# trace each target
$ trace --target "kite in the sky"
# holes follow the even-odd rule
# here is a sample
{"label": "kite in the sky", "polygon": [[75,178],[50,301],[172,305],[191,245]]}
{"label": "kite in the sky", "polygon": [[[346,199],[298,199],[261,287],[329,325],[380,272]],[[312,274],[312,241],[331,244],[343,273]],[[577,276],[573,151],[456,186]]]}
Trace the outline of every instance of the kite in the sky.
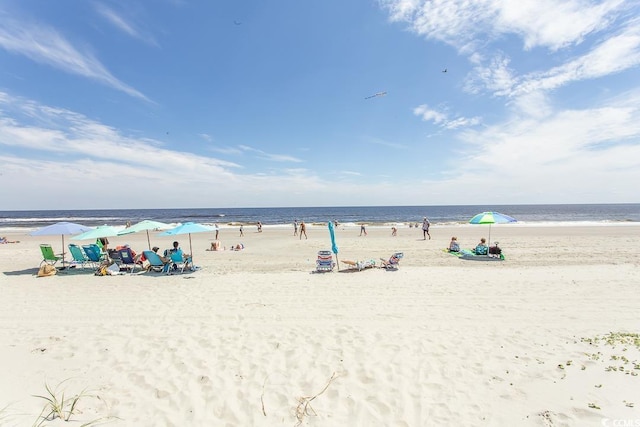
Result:
{"label": "kite in the sky", "polygon": [[385,96],[387,94],[386,90],[385,92],[379,92],[375,94],[364,98],[365,99],[370,99],[372,98]]}

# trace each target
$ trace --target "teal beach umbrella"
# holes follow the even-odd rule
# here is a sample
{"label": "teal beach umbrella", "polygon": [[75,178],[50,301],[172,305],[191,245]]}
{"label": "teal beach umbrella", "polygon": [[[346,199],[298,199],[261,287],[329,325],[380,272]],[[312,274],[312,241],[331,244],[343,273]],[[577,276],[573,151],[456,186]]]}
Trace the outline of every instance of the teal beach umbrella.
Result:
{"label": "teal beach umbrella", "polygon": [[516,222],[517,220],[507,215],[496,212],[484,212],[474,216],[468,223],[475,224],[488,224],[489,226],[488,244],[491,245],[490,235],[491,231],[491,225],[494,224],[505,223],[509,223]]}
{"label": "teal beach umbrella", "polygon": [[107,225],[102,225],[104,226],[99,226],[94,229],[89,230],[79,235],[73,237],[74,240],[95,240],[95,239],[108,237],[117,236],[119,229],[115,227]]}
{"label": "teal beach umbrella", "polygon": [[146,231],[149,249],[150,251],[151,249],[149,234],[149,230],[165,230],[171,228],[172,226],[168,224],[156,221],[150,220],[143,220],[132,226],[124,229],[118,232],[118,235],[123,235],[140,232],[141,231]]}

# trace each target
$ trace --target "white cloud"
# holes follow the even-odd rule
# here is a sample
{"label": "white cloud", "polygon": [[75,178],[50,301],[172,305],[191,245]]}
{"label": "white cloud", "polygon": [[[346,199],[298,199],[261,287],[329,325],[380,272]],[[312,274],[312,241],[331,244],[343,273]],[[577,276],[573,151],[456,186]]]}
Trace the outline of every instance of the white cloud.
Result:
{"label": "white cloud", "polygon": [[628,26],[619,34],[611,36],[596,46],[592,50],[581,56],[571,59],[564,64],[542,73],[532,73],[523,77],[521,82],[513,89],[512,95],[516,95],[541,90],[552,90],[565,85],[570,82],[597,78],[629,69],[640,64],[640,26]]}
{"label": "white cloud", "polygon": [[[328,196],[334,191],[310,170],[298,169],[273,170],[270,174],[237,172],[245,169],[241,164],[203,155],[170,149],[158,141],[124,135],[116,129],[72,111],[50,107],[0,92],[0,148],[0,161],[3,165],[3,173],[0,177],[0,199],[5,200],[4,209],[44,208],[52,206],[75,208],[175,206],[210,206],[213,201],[220,201],[225,206],[233,206],[236,202],[248,207],[247,199],[259,206],[268,206],[278,199],[285,201],[302,189],[315,190],[320,200],[325,189]],[[255,154],[262,159],[277,162],[301,162],[298,158],[271,154],[246,146],[242,146],[236,150]],[[33,200],[28,200],[24,194],[34,195]],[[64,194],[64,203],[60,202],[60,194]]]}
{"label": "white cloud", "polygon": [[242,151],[246,152],[250,152],[258,154],[261,158],[272,161],[281,162],[302,162],[302,160],[298,158],[288,155],[267,153],[262,150],[258,149],[245,145],[241,145],[237,147]]}
{"label": "white cloud", "polygon": [[158,46],[158,45],[153,36],[146,32],[145,32],[131,21],[131,18],[126,17],[118,13],[104,4],[100,3],[96,3],[96,11],[102,16],[111,24],[126,34],[134,38],[151,45]]}
{"label": "white cloud", "polygon": [[392,20],[408,22],[413,31],[431,40],[438,40],[455,47],[462,52],[470,53],[489,42],[493,41],[504,35],[515,34],[523,38],[525,50],[540,46],[555,50],[580,43],[586,35],[599,31],[616,18],[617,14],[623,13],[626,6],[624,0],[607,0],[596,2],[588,0],[567,0],[560,2],[553,0],[521,0],[517,1],[485,0],[466,1],[462,0],[380,0],[381,5],[389,11]]}
{"label": "white cloud", "polygon": [[474,126],[481,123],[480,117],[467,118],[463,117],[457,117],[453,119],[449,119],[447,114],[430,108],[425,103],[413,109],[414,115],[419,116],[424,121],[430,121],[447,129],[456,129],[462,127]]}
{"label": "white cloud", "polygon": [[68,73],[82,76],[99,82],[134,97],[149,101],[145,95],[114,77],[98,59],[88,52],[81,52],[69,41],[54,29],[41,24],[36,25],[25,22],[19,22],[5,16],[0,21],[0,47],[10,52],[28,57],[34,61],[48,65]]}

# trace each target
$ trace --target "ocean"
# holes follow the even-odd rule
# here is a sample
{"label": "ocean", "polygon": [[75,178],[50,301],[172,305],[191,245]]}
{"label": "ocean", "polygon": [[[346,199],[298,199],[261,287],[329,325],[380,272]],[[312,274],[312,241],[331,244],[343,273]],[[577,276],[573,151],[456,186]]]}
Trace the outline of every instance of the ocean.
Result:
{"label": "ocean", "polygon": [[335,220],[344,225],[365,223],[372,226],[406,225],[412,223],[421,223],[423,217],[427,216],[433,225],[448,225],[465,224],[476,214],[485,211],[497,211],[513,217],[522,225],[575,225],[586,224],[615,225],[640,222],[640,204],[555,204],[550,205],[495,205],[491,206],[471,205],[447,206],[378,206],[356,207],[302,207],[258,208],[207,208],[82,210],[0,211],[0,230],[11,231],[29,231],[61,221],[70,221],[89,226],[134,224],[144,219],[154,220],[169,223],[197,222],[208,225],[217,224],[221,227],[261,222],[264,226],[290,226],[296,218],[310,224],[320,224]]}

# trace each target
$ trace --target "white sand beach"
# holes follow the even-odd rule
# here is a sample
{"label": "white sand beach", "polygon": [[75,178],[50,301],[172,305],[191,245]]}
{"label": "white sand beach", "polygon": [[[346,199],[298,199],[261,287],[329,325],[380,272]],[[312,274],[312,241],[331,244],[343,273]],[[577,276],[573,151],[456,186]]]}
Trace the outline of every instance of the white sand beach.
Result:
{"label": "white sand beach", "polygon": [[[472,247],[489,231],[487,226],[432,226],[432,240],[423,240],[421,230],[401,228],[393,238],[390,228],[368,228],[368,236],[360,237],[358,227],[337,227],[338,260],[379,260],[401,250],[404,254],[398,271],[372,269],[314,274],[317,250],[331,248],[326,227],[309,226],[307,239],[294,237],[292,228],[265,227],[261,233],[247,226],[241,239],[236,229],[222,228],[220,238],[225,247],[242,242],[246,248],[241,251],[206,252],[214,236],[207,234],[192,234],[196,272],[170,275],[151,273],[100,277],[77,269],[41,279],[34,276],[41,258],[38,243],[49,243],[60,252],[60,237],[6,234],[21,243],[0,245],[0,379],[0,426],[67,426],[96,421],[96,425],[133,426],[574,426],[640,425],[640,225],[627,224],[598,226],[530,226],[517,224],[491,227],[491,241],[498,240],[507,260],[500,262],[464,261],[442,251],[455,234],[463,247]],[[33,395],[46,395],[45,384],[68,398],[83,392],[69,421],[38,420],[46,401]],[[129,243],[138,253],[147,247],[145,233],[111,238],[111,245]],[[175,238],[151,235],[151,244],[167,248]],[[188,236],[177,236],[183,249],[188,250]]]}

